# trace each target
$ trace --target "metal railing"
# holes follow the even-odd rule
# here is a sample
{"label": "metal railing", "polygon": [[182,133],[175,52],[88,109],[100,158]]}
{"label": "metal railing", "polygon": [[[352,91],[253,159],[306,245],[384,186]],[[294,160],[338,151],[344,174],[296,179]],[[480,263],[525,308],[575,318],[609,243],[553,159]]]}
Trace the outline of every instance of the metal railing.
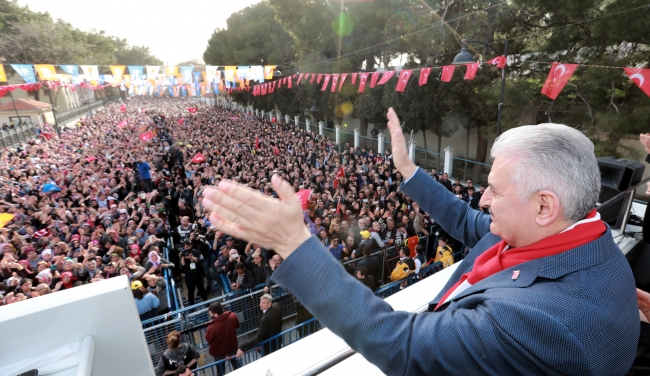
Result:
{"label": "metal railing", "polygon": [[54,115],[60,127],[63,127],[68,123],[75,120],[85,116],[91,116],[93,111],[104,107],[104,102],[100,100],[84,106],[77,108],[64,111],[55,111]]}
{"label": "metal railing", "polygon": [[425,168],[430,170],[434,168],[439,171],[443,168],[444,164],[444,159],[445,157],[443,153],[439,153],[425,149],[415,148],[415,161],[421,168]]}
{"label": "metal railing", "polygon": [[2,144],[1,146],[5,148],[11,147],[17,145],[30,139],[37,136],[37,133],[35,125],[31,123],[28,124],[18,125],[13,128],[3,129],[0,130],[0,141]]}
{"label": "metal railing", "polygon": [[474,184],[487,185],[487,178],[492,166],[489,164],[479,162],[456,157],[454,157],[452,162],[453,164],[453,169],[450,175],[454,178],[459,178],[464,181],[468,179],[472,179]]}

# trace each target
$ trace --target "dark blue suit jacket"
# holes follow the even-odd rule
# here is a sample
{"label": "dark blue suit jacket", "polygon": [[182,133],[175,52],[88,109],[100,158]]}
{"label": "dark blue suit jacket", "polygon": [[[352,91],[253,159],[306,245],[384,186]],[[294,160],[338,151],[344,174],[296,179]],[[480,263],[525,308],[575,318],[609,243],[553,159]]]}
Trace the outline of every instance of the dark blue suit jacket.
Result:
{"label": "dark blue suit jacket", "polygon": [[[519,375],[623,375],[629,370],[634,360],[640,325],[634,280],[628,263],[614,242],[608,227],[606,233],[600,238],[583,246],[556,255],[527,262],[488,277],[463,292],[436,312],[417,314],[393,310],[389,305],[355,280],[328,253],[318,240],[312,237],[300,246],[273,275],[272,279],[292,292],[320,322],[346,341],[352,348],[389,375],[478,374]],[[433,304],[466,272],[471,269],[477,256],[502,239],[489,232],[490,217],[472,209],[419,169],[416,174],[401,188],[441,225],[452,237],[460,240],[472,250],[455,272]],[[512,280],[513,270],[520,270],[518,279]]]}

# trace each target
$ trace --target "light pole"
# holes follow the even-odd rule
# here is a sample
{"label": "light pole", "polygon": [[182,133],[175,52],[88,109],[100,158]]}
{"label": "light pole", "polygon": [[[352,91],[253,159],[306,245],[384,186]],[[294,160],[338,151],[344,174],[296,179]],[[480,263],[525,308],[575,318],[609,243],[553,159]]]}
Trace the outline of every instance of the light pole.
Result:
{"label": "light pole", "polygon": [[[498,54],[499,52],[491,45],[487,43],[475,40],[469,40],[463,39],[460,53],[456,55],[453,61],[453,65],[460,65],[474,63],[474,56],[467,51],[466,42],[481,44],[491,49]],[[500,134],[501,126],[502,111],[504,99],[504,94],[507,64],[503,66],[502,73],[500,91],[500,97],[498,105],[498,114],[496,132],[497,138]],[[504,50],[503,55],[507,60],[508,52],[508,42],[507,38],[504,42]]]}

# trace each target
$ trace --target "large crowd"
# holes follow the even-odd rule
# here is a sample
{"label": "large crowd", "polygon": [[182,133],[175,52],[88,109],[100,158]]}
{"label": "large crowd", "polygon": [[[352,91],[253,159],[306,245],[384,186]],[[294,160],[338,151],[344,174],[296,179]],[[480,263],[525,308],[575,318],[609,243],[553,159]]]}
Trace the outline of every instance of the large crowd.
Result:
{"label": "large crowd", "polygon": [[[0,305],[9,304],[121,275],[130,279],[141,318],[146,319],[168,311],[167,288],[163,273],[166,268],[176,278],[184,278],[189,304],[195,304],[195,289],[204,301],[216,282],[218,273],[226,273],[234,291],[257,287],[269,290],[271,282],[270,277],[283,260],[271,250],[230,237],[212,226],[201,204],[204,186],[218,184],[221,179],[232,179],[268,195],[274,195],[269,181],[275,172],[292,183],[297,192],[302,189],[313,190],[305,211],[305,223],[336,258],[342,261],[363,257],[384,247],[404,246],[406,239],[413,236],[436,236],[442,247],[418,248],[417,264],[421,265],[441,249],[449,249],[444,234],[433,226],[428,215],[398,189],[404,178],[394,167],[390,152],[380,155],[373,150],[336,144],[333,140],[298,129],[292,125],[201,103],[175,99],[132,99],[126,105],[111,104],[50,139],[40,137],[18,147],[2,151],[0,163],[0,211],[14,217],[0,229]],[[426,171],[461,198],[477,208],[481,193],[469,181],[464,185],[434,171]],[[362,276],[372,275],[371,289],[382,283],[376,271],[360,267]],[[167,260],[161,251],[171,239],[173,243]],[[46,125],[44,132],[57,134],[52,127]],[[148,132],[154,136],[150,139],[140,138]]]}

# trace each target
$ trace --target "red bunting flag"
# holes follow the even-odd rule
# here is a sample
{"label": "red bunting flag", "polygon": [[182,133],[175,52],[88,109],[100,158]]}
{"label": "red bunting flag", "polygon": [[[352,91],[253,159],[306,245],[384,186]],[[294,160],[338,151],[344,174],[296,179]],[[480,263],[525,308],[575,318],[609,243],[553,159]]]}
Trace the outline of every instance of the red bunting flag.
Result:
{"label": "red bunting flag", "polygon": [[325,77],[321,91],[325,91],[327,89],[330,79],[331,75],[329,74],[325,74]]}
{"label": "red bunting flag", "polygon": [[500,69],[502,69],[506,66],[507,60],[506,56],[503,56],[503,55],[494,58],[486,62],[493,65]]}
{"label": "red bunting flag", "polygon": [[[277,87],[278,89],[282,86],[283,80],[281,79],[279,80],[277,80]],[[286,79],[287,78],[283,79],[286,80]]]}
{"label": "red bunting flag", "polygon": [[262,85],[261,90],[261,95],[266,95],[267,93],[267,85],[266,83]]}
{"label": "red bunting flag", "polygon": [[192,163],[201,163],[205,162],[206,159],[205,158],[202,154],[203,153],[199,152],[191,159]]}
{"label": "red bunting flag", "polygon": [[256,135],[255,142],[255,149],[259,150],[257,149],[259,149],[259,140],[257,136]]}
{"label": "red bunting flag", "polygon": [[292,87],[292,78],[294,78],[290,76],[289,78],[288,76],[288,82],[287,86],[290,90]]}
{"label": "red bunting flag", "polygon": [[322,74],[318,74],[317,81],[317,82],[315,83],[320,84],[321,80],[323,75]]}
{"label": "red bunting flag", "polygon": [[296,194],[301,204],[303,210],[307,210],[309,199],[312,193],[312,190],[302,189],[300,189]]}
{"label": "red bunting flag", "polygon": [[360,74],[360,81],[358,93],[363,93],[367,82],[368,77],[370,73],[366,72],[364,72]]}
{"label": "red bunting flag", "polygon": [[316,77],[316,75],[314,74],[311,75],[310,83],[314,83],[314,81]]}
{"label": "red bunting flag", "polygon": [[466,67],[466,73],[464,77],[465,80],[472,80],[475,78],[477,71],[479,67],[479,63],[477,62],[475,63],[467,64]]}
{"label": "red bunting flag", "polygon": [[628,76],[646,95],[650,96],[650,83],[645,81],[650,81],[650,69],[646,68],[624,68],[625,72]]}
{"label": "red bunting flag", "polygon": [[370,88],[374,88],[375,87],[379,77],[380,73],[381,72],[373,72],[372,75],[370,84]]}
{"label": "red bunting flag", "polygon": [[554,62],[551,67],[549,74],[540,92],[553,100],[555,100],[573,74],[578,65],[579,64],[563,64]]}
{"label": "red bunting flag", "polygon": [[125,112],[126,110],[126,104],[123,103],[120,108],[120,110],[121,112]]}
{"label": "red bunting flag", "polygon": [[147,132],[140,134],[139,137],[141,140],[146,142],[152,139],[153,139],[154,135],[151,131],[147,131]]}
{"label": "red bunting flag", "polygon": [[399,92],[403,92],[405,89],[409,79],[412,73],[412,70],[402,70],[400,73],[399,80],[396,86],[396,91]]}
{"label": "red bunting flag", "polygon": [[395,72],[396,71],[392,70],[390,71],[386,71],[383,75],[378,83],[379,85],[383,85],[384,84],[394,76]]}
{"label": "red bunting flag", "polygon": [[340,91],[346,78],[349,75],[346,73],[342,73],[340,77],[339,86],[338,90]]}
{"label": "red bunting flag", "polygon": [[301,73],[299,76],[296,84],[298,85],[303,78],[304,74]]}
{"label": "red bunting flag", "polygon": [[351,83],[354,85],[356,82],[357,77],[358,73],[352,73],[351,78]]}
{"label": "red bunting flag", "polygon": [[426,84],[427,82],[432,68],[428,67],[427,68],[423,68],[420,70],[419,85],[420,86],[422,86]]}
{"label": "red bunting flag", "polygon": [[331,92],[336,92],[337,86],[338,86],[338,82],[339,74],[332,74],[332,79]]}
{"label": "red bunting flag", "polygon": [[341,166],[337,173],[337,174],[333,183],[333,187],[336,188],[338,187],[338,181],[340,177],[345,177],[345,171],[343,167],[344,166]]}
{"label": "red bunting flag", "polygon": [[441,81],[444,82],[450,82],[451,80],[456,66],[454,65],[449,65],[447,66],[443,66],[442,69]]}
{"label": "red bunting flag", "polygon": [[187,108],[188,112],[192,113],[193,114],[197,112],[198,110],[198,108],[194,107],[189,107],[191,108]]}

